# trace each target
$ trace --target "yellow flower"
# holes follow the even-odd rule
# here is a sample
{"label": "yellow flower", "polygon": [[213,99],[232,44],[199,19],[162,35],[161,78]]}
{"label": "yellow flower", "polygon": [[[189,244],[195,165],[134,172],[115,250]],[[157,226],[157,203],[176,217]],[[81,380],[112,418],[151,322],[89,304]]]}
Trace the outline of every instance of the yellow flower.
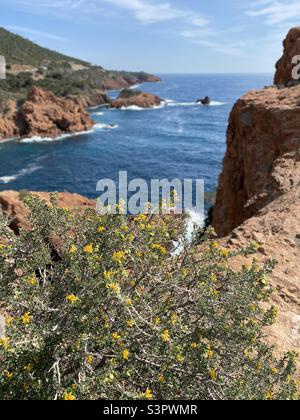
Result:
{"label": "yellow flower", "polygon": [[268,400],[273,400],[273,392],[272,391],[268,391],[265,395],[265,399]]}
{"label": "yellow flower", "polygon": [[171,317],[171,324],[174,325],[177,323],[178,317],[176,313],[173,313]]}
{"label": "yellow flower", "polygon": [[0,339],[0,347],[3,347],[6,351],[9,347],[9,338],[8,338],[4,336],[3,335]]}
{"label": "yellow flower", "polygon": [[137,258],[141,258],[143,256],[142,252],[138,251],[137,250],[136,255]]}
{"label": "yellow flower", "polygon": [[89,244],[84,247],[84,252],[87,254],[92,254],[93,252],[93,245],[91,244]]}
{"label": "yellow flower", "polygon": [[210,281],[214,283],[218,281],[217,275],[213,273],[212,275],[211,273],[210,280]]}
{"label": "yellow flower", "polygon": [[64,394],[64,400],[72,401],[76,400],[76,398],[74,394],[67,392]]}
{"label": "yellow flower", "polygon": [[77,249],[78,248],[74,245],[71,245],[69,250],[69,254],[74,255],[76,253]]}
{"label": "yellow flower", "polygon": [[30,286],[36,286],[38,283],[37,279],[35,278],[37,277],[32,277],[27,280],[27,281]]}
{"label": "yellow flower", "polygon": [[13,323],[14,319],[13,317],[7,317],[5,320],[6,327],[7,326],[9,326]]}
{"label": "yellow flower", "polygon": [[136,281],[132,280],[130,282],[131,287],[135,287],[136,285]]}
{"label": "yellow flower", "polygon": [[131,306],[132,304],[132,299],[129,298],[128,297],[125,301],[127,305]]}
{"label": "yellow flower", "polygon": [[112,289],[116,294],[120,294],[121,290],[121,289],[118,283],[114,282],[112,283],[108,283],[106,287],[109,289]]}
{"label": "yellow flower", "polygon": [[11,380],[14,376],[14,374],[8,371],[7,372],[6,370],[5,375],[7,378],[7,379]]}
{"label": "yellow flower", "polygon": [[192,343],[191,346],[192,349],[197,349],[199,347],[197,343]]}
{"label": "yellow flower", "polygon": [[117,340],[121,339],[121,335],[117,332],[114,332],[112,335],[113,340]]}
{"label": "yellow flower", "polygon": [[165,247],[158,244],[153,244],[152,246],[152,250],[156,250],[163,255],[166,255],[167,251]]}
{"label": "yellow flower", "polygon": [[71,294],[66,297],[66,301],[72,304],[73,304],[79,301],[79,299],[76,295],[72,294]]}
{"label": "yellow flower", "polygon": [[210,379],[213,381],[215,381],[217,378],[217,374],[216,370],[212,368],[212,369],[209,370]]}
{"label": "yellow flower", "polygon": [[86,358],[86,363],[89,365],[93,365],[94,361],[94,356],[92,355],[88,355]]}
{"label": "yellow flower", "polygon": [[170,337],[169,332],[168,330],[164,330],[162,334],[161,335],[161,340],[162,338],[163,342],[167,342],[166,343],[170,341]]}
{"label": "yellow flower", "polygon": [[147,216],[144,214],[140,214],[136,219],[138,220],[136,221],[143,222],[147,220]]}
{"label": "yellow flower", "polygon": [[27,366],[24,366],[24,371],[30,372],[29,373],[33,371],[33,366],[30,362]]}
{"label": "yellow flower", "polygon": [[270,367],[271,371],[272,374],[275,375],[278,373],[278,369],[271,365]]}
{"label": "yellow flower", "polygon": [[154,321],[155,325],[160,325],[161,323],[161,318],[160,317],[156,317]]}
{"label": "yellow flower", "polygon": [[29,325],[32,319],[32,317],[29,312],[25,313],[21,318],[21,319],[24,325]]}
{"label": "yellow flower", "polygon": [[219,244],[216,240],[215,243],[214,241],[212,245],[214,249],[218,249],[219,248]]}
{"label": "yellow flower", "polygon": [[177,360],[179,363],[183,363],[184,361],[184,357],[180,354],[178,355],[177,356]]}
{"label": "yellow flower", "polygon": [[30,385],[26,383],[23,385],[24,390],[27,391],[30,389]]}
{"label": "yellow flower", "polygon": [[122,264],[124,260],[126,255],[124,251],[116,251],[118,252],[114,252],[113,257],[113,259],[116,263],[121,264]]}
{"label": "yellow flower", "polygon": [[226,258],[228,257],[230,252],[229,251],[228,249],[224,248],[220,251],[221,256],[225,257]]}
{"label": "yellow flower", "polygon": [[164,383],[165,381],[165,379],[163,375],[161,373],[158,377],[158,381],[161,383]]}
{"label": "yellow flower", "polygon": [[98,228],[98,233],[102,233],[106,230],[105,227],[101,226]]}
{"label": "yellow flower", "polygon": [[108,281],[109,281],[114,274],[112,271],[105,271],[103,274],[105,280]]}
{"label": "yellow flower", "polygon": [[205,358],[210,359],[212,359],[214,356],[214,352],[212,350],[208,350],[205,355]]}
{"label": "yellow flower", "polygon": [[131,242],[133,242],[135,240],[135,236],[132,232],[128,237],[128,241]]}
{"label": "yellow flower", "polygon": [[127,326],[131,328],[134,327],[135,323],[135,321],[131,319],[132,320],[128,320],[127,322]]}
{"label": "yellow flower", "polygon": [[123,352],[123,358],[124,360],[128,360],[130,355],[130,353],[128,349],[125,349]]}
{"label": "yellow flower", "polygon": [[144,394],[144,396],[147,400],[151,400],[153,399],[153,395],[151,390],[148,388],[147,388]]}

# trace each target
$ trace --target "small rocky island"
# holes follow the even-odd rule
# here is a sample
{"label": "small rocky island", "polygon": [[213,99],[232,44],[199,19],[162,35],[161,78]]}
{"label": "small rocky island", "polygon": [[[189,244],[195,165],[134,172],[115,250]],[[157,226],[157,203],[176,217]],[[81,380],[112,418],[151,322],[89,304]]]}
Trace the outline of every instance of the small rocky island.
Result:
{"label": "small rocky island", "polygon": [[209,106],[211,103],[211,98],[207,96],[206,95],[203,99],[199,99],[195,102],[198,104],[201,104],[205,106]]}
{"label": "small rocky island", "polygon": [[111,107],[116,108],[126,108],[134,106],[142,108],[151,108],[162,105],[162,99],[155,95],[137,90],[129,89],[123,89],[120,93],[117,99],[112,102]]}

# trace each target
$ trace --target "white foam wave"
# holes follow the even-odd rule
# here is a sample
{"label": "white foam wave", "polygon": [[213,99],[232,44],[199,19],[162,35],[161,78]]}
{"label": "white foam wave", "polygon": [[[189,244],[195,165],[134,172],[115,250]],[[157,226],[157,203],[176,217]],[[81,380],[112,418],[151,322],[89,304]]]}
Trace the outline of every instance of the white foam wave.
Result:
{"label": "white foam wave", "polygon": [[217,101],[211,101],[210,105],[208,106],[222,106],[226,105],[226,103]]}
{"label": "white foam wave", "polygon": [[[160,105],[151,107],[149,108],[145,108],[134,105],[129,106],[120,108],[121,110],[126,111],[147,111],[152,110],[161,109],[165,107],[193,107],[204,106],[200,103],[192,102],[176,102],[175,100],[167,99],[162,101]],[[211,101],[210,105],[208,105],[208,107],[213,106],[222,106],[226,104],[223,102],[215,101]]]}
{"label": "white foam wave", "polygon": [[120,126],[111,124],[100,123],[96,123],[94,127],[97,131],[97,129],[116,129]]}
{"label": "white foam wave", "polygon": [[[180,107],[203,106],[205,106],[200,103],[192,102],[184,102],[168,101],[164,101],[166,102],[166,106],[173,107]],[[212,106],[222,106],[226,104],[224,102],[214,101],[210,101],[212,102],[208,105],[205,105],[209,107]]]}
{"label": "white foam wave", "polygon": [[203,213],[198,213],[194,211],[196,210],[187,210],[186,212],[188,216],[187,220],[186,229],[184,236],[184,239],[181,241],[174,241],[174,248],[173,255],[175,256],[179,255],[184,251],[185,245],[191,243],[193,239],[194,235],[195,229],[202,227],[204,227],[205,217]]}
{"label": "white foam wave", "polygon": [[93,129],[85,131],[69,134],[64,134],[54,138],[50,137],[46,137],[34,136],[30,138],[24,138],[19,141],[22,143],[41,143],[59,141],[68,138],[80,136],[81,135],[90,134],[94,132],[94,127]]}
{"label": "white foam wave", "polygon": [[0,177],[0,182],[4,183],[2,184],[7,184],[27,175],[29,175],[43,168],[42,167],[37,165],[33,164],[21,170],[16,174],[13,175]]}
{"label": "white foam wave", "polygon": [[134,105],[126,107],[121,107],[120,110],[127,111],[146,111],[159,109],[164,108],[165,104],[163,103],[162,103],[159,105],[148,108],[145,108]]}
{"label": "white foam wave", "polygon": [[140,84],[136,84],[128,88],[132,90],[137,89],[142,85]]}
{"label": "white foam wave", "polygon": [[99,116],[101,116],[105,114],[102,112],[93,112],[92,115]]}

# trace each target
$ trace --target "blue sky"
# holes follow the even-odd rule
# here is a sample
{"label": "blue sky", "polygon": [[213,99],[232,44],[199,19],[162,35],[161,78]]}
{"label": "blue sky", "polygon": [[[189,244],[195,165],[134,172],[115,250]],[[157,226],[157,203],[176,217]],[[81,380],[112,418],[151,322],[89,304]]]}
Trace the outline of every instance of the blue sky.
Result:
{"label": "blue sky", "polygon": [[275,61],[280,57],[282,50],[282,40],[291,27],[300,25],[300,0],[124,0],[9,0],[0,0],[1,11],[0,18],[0,25],[47,47],[102,65],[107,68],[134,70],[144,70],[157,73],[193,73],[210,72],[214,73],[237,72],[273,72]]}

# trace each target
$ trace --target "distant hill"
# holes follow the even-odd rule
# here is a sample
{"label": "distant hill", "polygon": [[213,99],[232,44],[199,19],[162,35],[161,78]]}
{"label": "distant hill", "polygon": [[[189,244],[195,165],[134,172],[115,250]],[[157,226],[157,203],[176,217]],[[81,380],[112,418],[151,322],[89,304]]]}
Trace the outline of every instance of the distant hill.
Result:
{"label": "distant hill", "polygon": [[3,28],[0,28],[0,55],[5,56],[7,64],[15,64],[37,66],[52,62],[72,62],[77,64],[88,65],[88,63],[78,59],[72,58],[40,46],[18,35],[12,33]]}
{"label": "distant hill", "polygon": [[88,106],[95,106],[99,104],[100,93],[106,90],[126,88],[138,83],[159,81],[160,79],[154,76],[144,72],[131,72],[106,70],[99,66],[94,66],[84,61],[64,55],[40,46],[18,35],[16,35],[0,27],[0,55],[5,57],[7,65],[7,76],[6,80],[0,80],[0,114],[6,110],[7,99],[13,99],[20,103],[25,100],[30,90],[35,86],[53,91],[58,97],[77,97],[83,99]]}

